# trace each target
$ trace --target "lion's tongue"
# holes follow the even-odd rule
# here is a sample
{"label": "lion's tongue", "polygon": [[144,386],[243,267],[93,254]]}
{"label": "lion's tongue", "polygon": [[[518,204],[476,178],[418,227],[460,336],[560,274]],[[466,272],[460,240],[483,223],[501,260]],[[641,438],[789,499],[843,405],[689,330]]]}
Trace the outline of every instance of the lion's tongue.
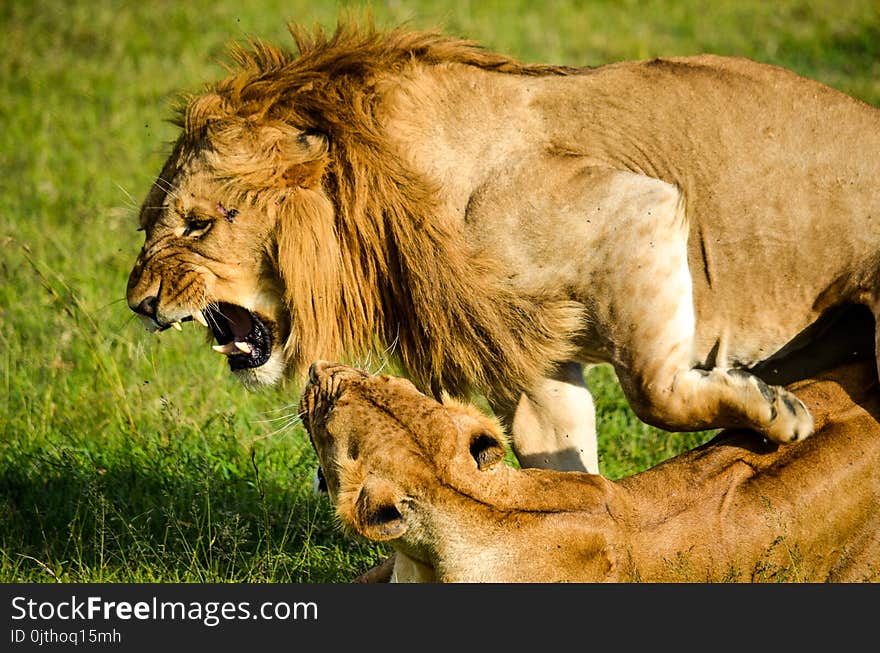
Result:
{"label": "lion's tongue", "polygon": [[253,324],[250,315],[248,311],[238,306],[226,304],[224,304],[221,309],[224,316],[227,318],[234,340],[240,341],[244,341],[252,329]]}

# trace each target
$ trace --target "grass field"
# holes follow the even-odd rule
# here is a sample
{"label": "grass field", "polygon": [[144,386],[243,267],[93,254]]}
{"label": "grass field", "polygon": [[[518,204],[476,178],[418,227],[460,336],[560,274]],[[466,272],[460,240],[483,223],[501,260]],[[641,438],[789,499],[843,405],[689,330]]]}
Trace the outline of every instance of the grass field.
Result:
{"label": "grass field", "polygon": [[[294,386],[250,393],[231,379],[224,358],[212,354],[199,330],[187,324],[183,333],[146,334],[123,301],[127,275],[143,240],[135,230],[137,209],[167,153],[176,130],[167,122],[175,97],[221,75],[227,46],[252,35],[287,45],[286,21],[332,28],[341,9],[360,11],[367,5],[296,0],[243,3],[228,0],[161,2],[43,0],[0,4],[0,123],[0,529],[0,582],[344,582],[383,558],[389,549],[344,537],[337,531],[327,503],[310,492],[315,457],[292,417],[298,393]],[[880,106],[880,11],[875,0],[651,2],[403,1],[371,4],[373,19],[382,26],[440,27],[528,61],[596,65],[619,59],[707,52],[742,55],[786,66]],[[603,472],[613,478],[639,471],[705,439],[705,434],[667,434],[642,425],[629,410],[608,367],[588,372],[600,416],[600,452]]]}

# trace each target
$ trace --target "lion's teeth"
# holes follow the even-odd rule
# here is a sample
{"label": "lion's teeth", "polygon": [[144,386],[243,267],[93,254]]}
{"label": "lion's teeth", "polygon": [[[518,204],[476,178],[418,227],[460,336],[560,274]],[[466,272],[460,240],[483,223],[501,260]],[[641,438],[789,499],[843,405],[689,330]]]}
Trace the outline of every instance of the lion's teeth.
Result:
{"label": "lion's teeth", "polygon": [[237,354],[241,352],[246,354],[250,354],[252,350],[250,346],[247,342],[235,341],[237,342],[224,344],[213,345],[212,349],[217,352],[226,355]]}
{"label": "lion's teeth", "polygon": [[175,329],[179,331],[182,331],[182,327],[180,323],[177,321],[175,321],[171,323],[171,326]]}
{"label": "lion's teeth", "polygon": [[203,326],[207,328],[209,326],[207,321],[202,311],[197,309],[192,315],[193,319]]}

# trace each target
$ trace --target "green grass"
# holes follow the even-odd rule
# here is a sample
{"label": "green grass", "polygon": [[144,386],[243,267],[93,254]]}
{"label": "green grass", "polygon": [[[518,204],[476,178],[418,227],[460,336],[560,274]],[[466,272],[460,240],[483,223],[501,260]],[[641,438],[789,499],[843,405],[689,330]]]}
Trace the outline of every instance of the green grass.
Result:
{"label": "green grass", "polygon": [[[287,44],[286,20],[332,28],[341,9],[363,10],[365,4],[264,1],[258,4],[229,1],[149,2],[43,0],[0,4],[0,171],[0,566],[0,582],[343,582],[383,558],[389,549],[344,537],[337,529],[327,502],[310,494],[315,458],[300,428],[290,423],[298,393],[291,386],[250,393],[236,383],[194,328],[154,336],[145,333],[124,305],[126,277],[143,240],[135,230],[137,208],[162,163],[175,130],[167,121],[175,97],[221,75],[227,45],[252,35]],[[742,55],[787,66],[880,105],[880,17],[875,0],[768,3],[754,0],[712,2],[469,2],[375,2],[371,15],[383,27],[407,21],[415,28],[440,27],[529,61],[595,65],[618,59],[711,52]],[[598,405],[602,470],[613,478],[639,471],[705,439],[705,434],[666,434],[641,424],[627,407],[610,369],[601,366],[588,372]]]}

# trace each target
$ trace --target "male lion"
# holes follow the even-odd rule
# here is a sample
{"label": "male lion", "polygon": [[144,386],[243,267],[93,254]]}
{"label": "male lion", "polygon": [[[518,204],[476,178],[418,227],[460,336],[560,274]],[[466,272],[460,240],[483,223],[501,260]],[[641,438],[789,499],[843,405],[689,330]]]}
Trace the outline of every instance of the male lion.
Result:
{"label": "male lion", "polygon": [[790,386],[811,408],[817,420],[817,433],[803,442],[780,445],[759,442],[751,432],[726,430],[708,443],[643,472],[614,482],[595,474],[538,469],[516,469],[503,463],[505,444],[495,423],[470,405],[452,401],[443,405],[419,392],[409,381],[387,375],[375,376],[338,364],[315,362],[301,399],[301,410],[341,524],[349,531],[377,541],[389,541],[397,551],[393,579],[454,582],[819,581],[843,582],[880,580],[880,397],[872,363],[839,368],[822,377]]}
{"label": "male lion", "polygon": [[707,56],[618,63],[591,69],[523,64],[463,40],[403,30],[384,32],[340,26],[334,35],[306,35],[292,27],[299,56],[262,43],[236,53],[238,68],[189,102],[178,117],[182,132],[140,212],[147,239],[130,275],[127,301],[153,328],[163,329],[193,318],[210,328],[231,369],[247,383],[273,383],[287,373],[299,379],[315,358],[351,359],[376,350],[390,350],[420,389],[463,397],[481,392],[512,434],[512,445],[521,465],[598,471],[593,404],[581,365],[611,362],[631,406],[641,419],[669,431],[742,426],[780,443],[805,438],[814,426],[802,402],[776,384],[805,376],[816,355],[791,359],[837,321],[823,356],[830,360],[863,346],[855,336],[867,333],[873,345],[871,318],[879,309],[876,277],[880,260],[880,111],[830,88],[782,69],[742,59]]}

